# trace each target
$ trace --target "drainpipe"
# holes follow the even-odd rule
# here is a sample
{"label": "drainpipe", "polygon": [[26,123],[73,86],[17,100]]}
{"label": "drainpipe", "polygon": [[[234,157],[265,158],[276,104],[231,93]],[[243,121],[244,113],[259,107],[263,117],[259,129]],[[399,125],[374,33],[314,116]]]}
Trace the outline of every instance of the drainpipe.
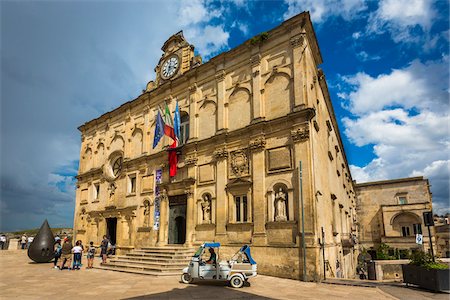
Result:
{"label": "drainpipe", "polygon": [[307,282],[306,267],[306,251],[305,238],[304,219],[304,203],[303,199],[302,180],[302,161],[299,161],[299,190],[301,203],[302,215],[302,242],[303,262],[303,281]]}

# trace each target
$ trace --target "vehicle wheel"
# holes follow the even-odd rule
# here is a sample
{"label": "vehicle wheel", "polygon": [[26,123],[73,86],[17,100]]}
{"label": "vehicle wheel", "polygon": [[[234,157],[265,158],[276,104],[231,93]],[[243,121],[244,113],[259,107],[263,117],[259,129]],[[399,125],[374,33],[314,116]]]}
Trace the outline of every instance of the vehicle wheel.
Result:
{"label": "vehicle wheel", "polygon": [[191,274],[185,273],[183,275],[182,273],[181,280],[182,282],[186,284],[188,284],[192,283],[193,279],[190,275]]}
{"label": "vehicle wheel", "polygon": [[230,283],[233,288],[241,288],[244,284],[244,280],[239,276],[235,276],[230,279]]}

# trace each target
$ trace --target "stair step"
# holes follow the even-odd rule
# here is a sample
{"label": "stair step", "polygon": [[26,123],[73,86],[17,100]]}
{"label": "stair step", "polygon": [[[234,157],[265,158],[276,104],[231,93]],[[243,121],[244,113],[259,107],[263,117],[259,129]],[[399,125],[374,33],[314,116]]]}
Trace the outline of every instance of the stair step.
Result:
{"label": "stair step", "polygon": [[154,262],[138,261],[129,260],[119,259],[113,259],[115,260],[110,260],[109,263],[115,263],[134,264],[145,265],[152,266],[156,266],[162,268],[172,268],[176,267],[179,268],[179,267],[183,268],[187,266],[187,263],[181,263],[183,262],[177,263],[158,263]]}
{"label": "stair step", "polygon": [[132,252],[134,253],[127,253],[126,256],[135,257],[149,257],[173,259],[191,259],[192,256],[188,255],[175,255],[161,254],[143,253],[136,253]]}
{"label": "stair step", "polygon": [[111,262],[106,264],[101,264],[101,266],[112,267],[120,267],[125,268],[136,269],[146,271],[158,272],[162,273],[173,272],[178,272],[178,274],[181,274],[182,269],[186,266],[174,267],[170,267],[152,266],[139,264],[121,263],[115,262]]}
{"label": "stair step", "polygon": [[141,262],[159,263],[162,264],[181,263],[186,263],[186,265],[192,259],[176,259],[160,258],[148,257],[144,257],[136,256],[138,257],[126,256],[119,256],[113,259]]}
{"label": "stair step", "polygon": [[187,255],[191,256],[196,252],[190,251],[166,251],[148,250],[144,250],[138,249],[140,250],[134,250],[129,253],[140,253],[153,254],[157,254],[174,255]]}
{"label": "stair step", "polygon": [[117,266],[114,267],[110,266],[97,266],[94,268],[99,269],[112,271],[116,271],[130,273],[146,275],[155,276],[180,276],[180,273],[170,272],[165,273],[157,272],[147,271],[132,269],[125,268]]}

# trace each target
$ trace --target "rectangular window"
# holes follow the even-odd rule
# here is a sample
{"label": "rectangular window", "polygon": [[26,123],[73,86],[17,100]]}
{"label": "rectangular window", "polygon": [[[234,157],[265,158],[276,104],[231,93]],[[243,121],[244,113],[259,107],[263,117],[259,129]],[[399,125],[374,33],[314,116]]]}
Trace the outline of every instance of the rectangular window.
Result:
{"label": "rectangular window", "polygon": [[236,217],[236,222],[247,222],[248,220],[248,203],[247,196],[245,195],[239,195],[241,196],[236,196],[234,197],[235,201]]}
{"label": "rectangular window", "polygon": [[240,203],[241,205],[240,197],[238,196],[235,197],[236,211],[236,220],[237,222],[241,222],[241,214]]}
{"label": "rectangular window", "polygon": [[402,205],[407,204],[407,201],[406,196],[399,196],[398,199],[399,204]]}
{"label": "rectangular window", "polygon": [[136,174],[131,174],[127,177],[129,178],[128,189],[128,193],[131,194],[135,194],[136,192]]}
{"label": "rectangular window", "polygon": [[100,191],[100,185],[99,183],[95,183],[94,186],[94,197],[95,201],[97,199],[99,199]]}
{"label": "rectangular window", "polygon": [[410,236],[410,228],[407,226],[402,226],[402,236],[405,237]]}
{"label": "rectangular window", "polygon": [[247,217],[247,196],[244,196],[242,197],[243,201],[242,199],[243,205],[243,222],[247,222],[248,218]]}
{"label": "rectangular window", "polygon": [[421,224],[413,224],[413,231],[415,235],[418,234],[422,234],[422,231]]}

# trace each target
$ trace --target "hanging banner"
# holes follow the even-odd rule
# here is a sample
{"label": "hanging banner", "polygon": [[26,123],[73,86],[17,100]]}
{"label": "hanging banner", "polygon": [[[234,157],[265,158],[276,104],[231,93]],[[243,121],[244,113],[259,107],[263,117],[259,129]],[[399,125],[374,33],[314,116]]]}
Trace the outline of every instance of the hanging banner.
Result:
{"label": "hanging banner", "polygon": [[416,244],[422,245],[423,243],[423,238],[422,234],[416,234]]}
{"label": "hanging banner", "polygon": [[159,230],[160,218],[160,192],[158,184],[162,182],[162,170],[158,169],[160,170],[156,170],[155,183],[155,191],[154,210],[154,219],[153,230]]}

